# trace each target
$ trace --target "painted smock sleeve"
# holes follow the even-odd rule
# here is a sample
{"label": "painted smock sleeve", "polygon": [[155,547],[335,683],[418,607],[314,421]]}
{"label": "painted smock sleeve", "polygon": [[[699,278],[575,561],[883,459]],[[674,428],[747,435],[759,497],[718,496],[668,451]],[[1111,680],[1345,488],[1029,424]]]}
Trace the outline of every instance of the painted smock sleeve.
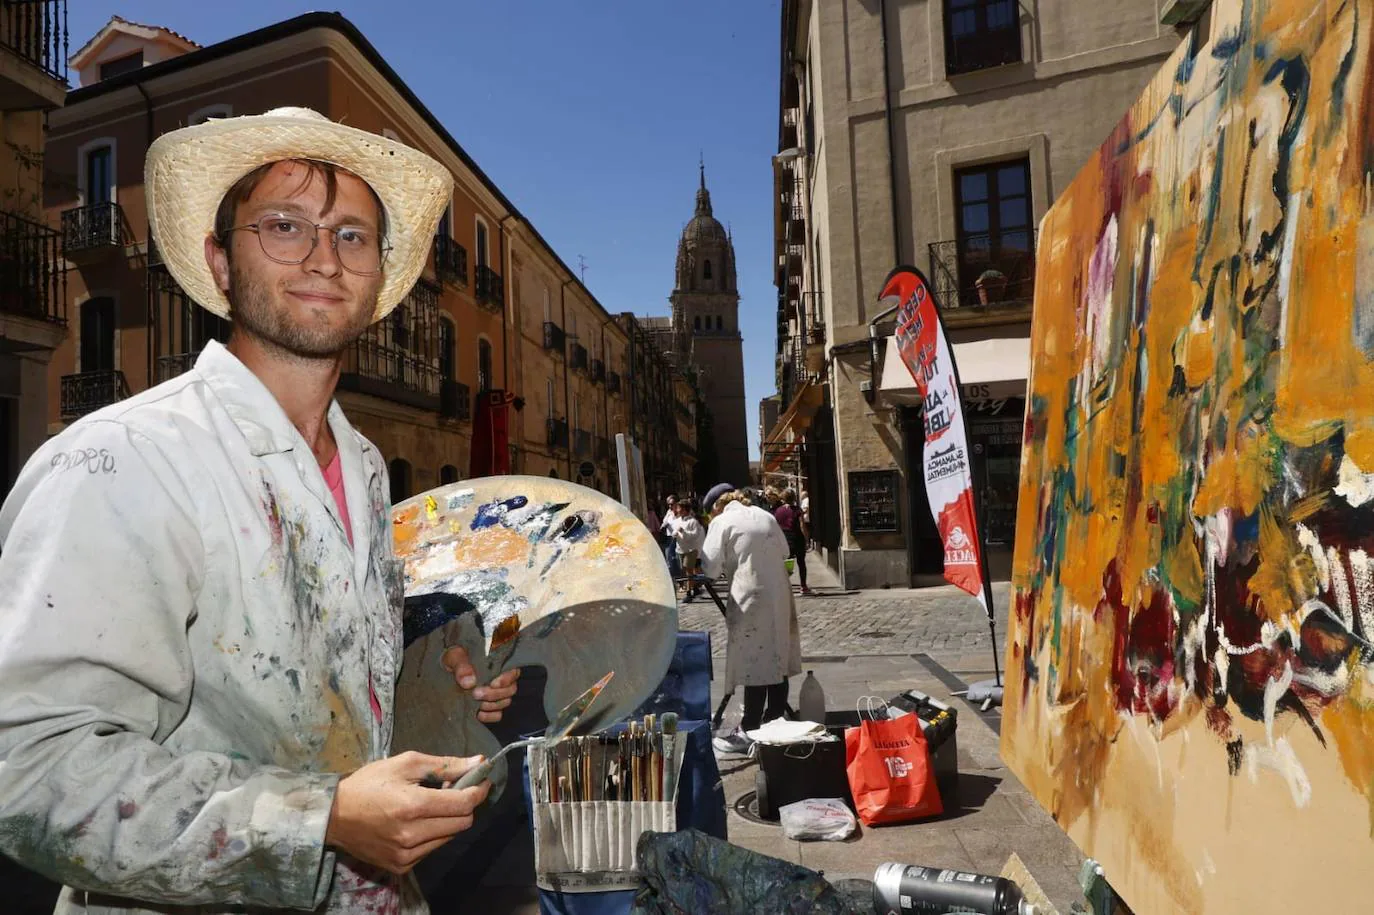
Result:
{"label": "painted smock sleeve", "polygon": [[97,421],[41,451],[19,477],[0,518],[0,851],[43,875],[79,889],[167,905],[230,904],[311,909],[324,902],[332,876],[334,855],[322,846],[337,778],[255,766],[212,752],[174,753],[161,744],[186,716],[195,675],[187,636],[206,560],[187,489],[167,458],[148,440],[115,421]]}

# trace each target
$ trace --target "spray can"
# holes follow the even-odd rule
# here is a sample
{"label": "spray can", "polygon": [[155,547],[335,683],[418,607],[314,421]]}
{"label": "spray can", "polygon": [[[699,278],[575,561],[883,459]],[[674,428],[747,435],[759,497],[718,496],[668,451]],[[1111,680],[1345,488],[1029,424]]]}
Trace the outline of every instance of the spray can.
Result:
{"label": "spray can", "polygon": [[820,683],[814,675],[814,671],[808,670],[800,689],[798,713],[801,720],[809,721],[825,725],[826,703],[824,693]]}
{"label": "spray can", "polygon": [[885,915],[945,915],[949,913],[976,913],[980,915],[1038,915],[1037,907],[1026,901],[1019,887],[1013,882],[1004,878],[952,870],[890,863],[884,863],[878,867],[873,880],[873,899],[875,912]]}

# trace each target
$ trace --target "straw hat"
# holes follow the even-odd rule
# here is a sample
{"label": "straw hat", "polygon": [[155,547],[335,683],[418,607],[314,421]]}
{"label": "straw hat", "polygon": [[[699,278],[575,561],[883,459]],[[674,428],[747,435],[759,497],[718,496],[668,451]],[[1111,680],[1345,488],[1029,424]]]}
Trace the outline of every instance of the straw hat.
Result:
{"label": "straw hat", "polygon": [[204,239],[213,234],[216,213],[224,196],[239,179],[263,164],[292,158],[312,159],[332,163],[360,177],[376,192],[385,210],[390,251],[382,268],[382,283],[374,320],[382,318],[404,299],[424,268],[438,223],[451,198],[453,179],[448,170],[427,154],[369,132],[339,124],[310,109],[284,106],[259,115],[219,119],[165,133],[152,143],[147,155],[145,181],[150,229],[170,274],[193,300],[221,317],[229,317],[230,304],[217,285],[204,255]]}

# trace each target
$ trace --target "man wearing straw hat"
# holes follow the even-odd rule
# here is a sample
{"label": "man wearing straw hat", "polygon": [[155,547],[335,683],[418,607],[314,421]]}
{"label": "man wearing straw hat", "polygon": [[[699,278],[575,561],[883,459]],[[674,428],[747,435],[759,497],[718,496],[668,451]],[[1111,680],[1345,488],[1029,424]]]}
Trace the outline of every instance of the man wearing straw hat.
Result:
{"label": "man wearing straw hat", "polygon": [[[332,398],[344,349],[401,302],[420,273],[453,180],[439,163],[415,150],[298,108],[210,122],[161,136],[148,151],[146,181],[150,228],[172,276],[197,303],[234,322],[228,346],[209,342],[190,372],[82,419],[41,448],[25,466],[0,516],[0,852],[65,885],[57,907],[63,913],[302,910],[344,913],[419,913],[426,909],[407,871],[469,824],[489,785],[461,791],[420,787],[425,776],[455,781],[475,760],[390,753],[393,686],[402,654],[400,566],[392,557],[386,467],[377,449],[353,429]],[[496,720],[515,688],[508,675],[476,692],[484,720]],[[475,686],[466,657],[446,657],[463,689]]]}

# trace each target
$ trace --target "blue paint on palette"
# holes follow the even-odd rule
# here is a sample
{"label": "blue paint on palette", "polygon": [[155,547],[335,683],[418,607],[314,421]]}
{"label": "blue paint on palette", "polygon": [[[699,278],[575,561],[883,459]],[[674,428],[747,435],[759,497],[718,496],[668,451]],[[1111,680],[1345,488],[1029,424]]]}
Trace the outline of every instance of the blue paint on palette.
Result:
{"label": "blue paint on palette", "polygon": [[488,528],[500,523],[509,512],[523,507],[529,502],[525,496],[516,496],[511,498],[482,505],[478,509],[471,524],[471,530],[478,530]]}

